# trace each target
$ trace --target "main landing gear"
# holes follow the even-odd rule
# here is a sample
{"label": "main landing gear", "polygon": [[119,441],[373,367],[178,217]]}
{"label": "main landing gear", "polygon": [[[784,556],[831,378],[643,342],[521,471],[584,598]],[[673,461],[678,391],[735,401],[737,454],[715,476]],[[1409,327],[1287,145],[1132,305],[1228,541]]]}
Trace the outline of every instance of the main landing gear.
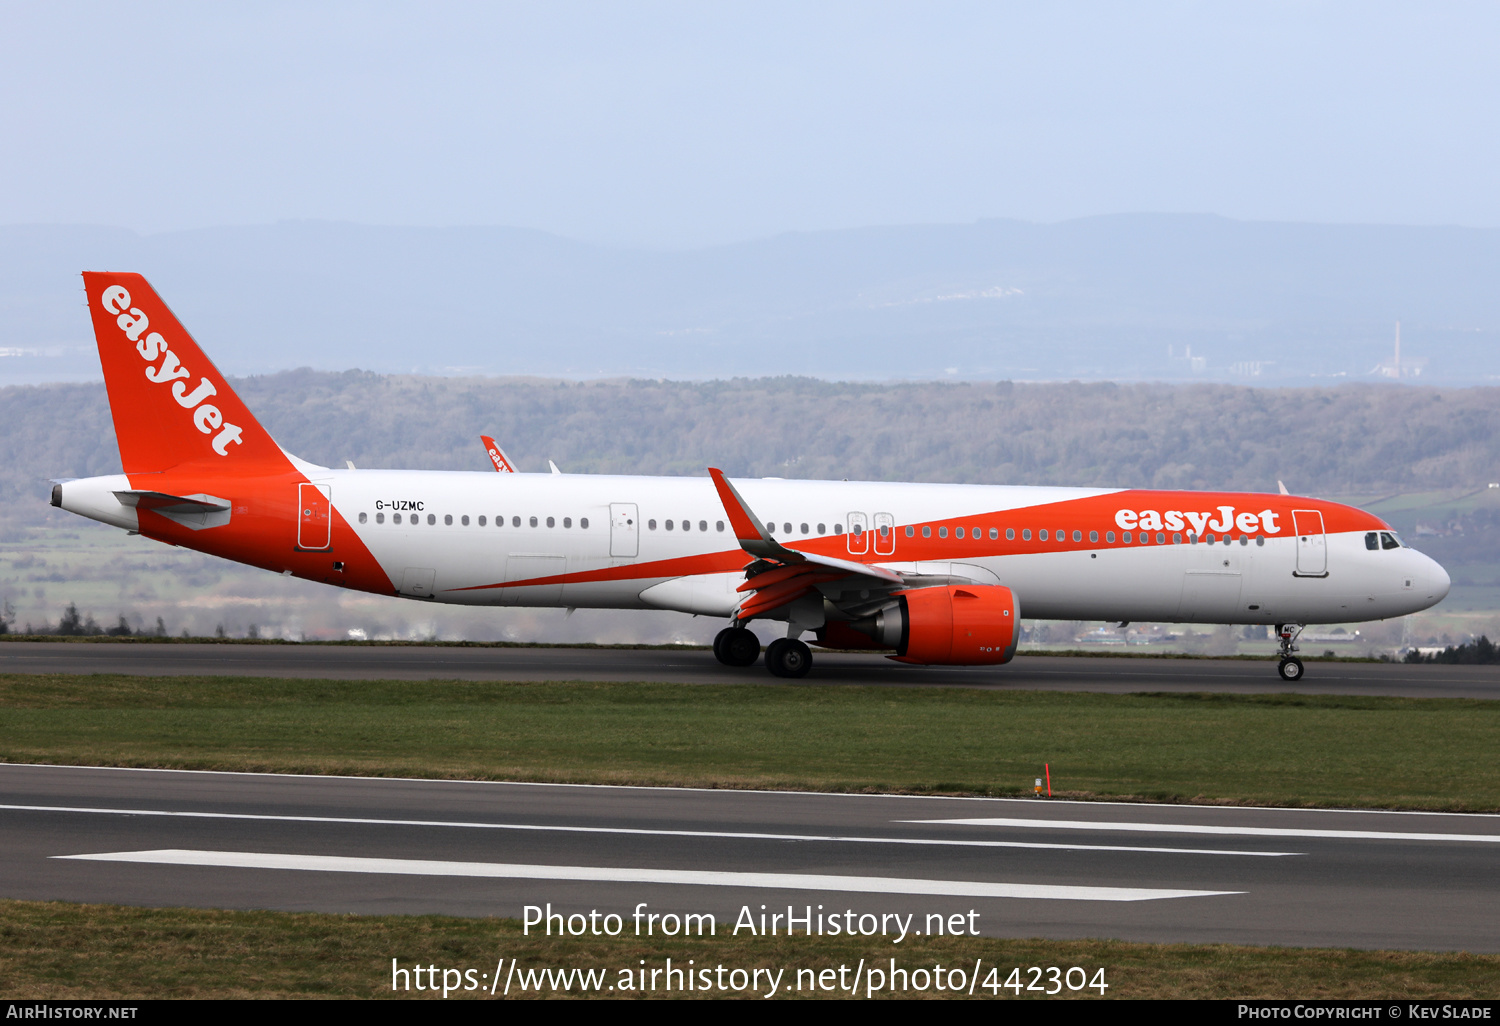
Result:
{"label": "main landing gear", "polygon": [[812,653],[806,644],[796,639],[782,638],[774,641],[767,647],[766,654],[767,667],[773,676],[788,678],[800,678],[806,676],[812,666]]}
{"label": "main landing gear", "polygon": [[1299,681],[1304,673],[1304,666],[1301,660],[1292,654],[1299,650],[1295,643],[1305,626],[1300,624],[1278,624],[1276,629],[1280,644],[1279,649],[1280,661],[1278,665],[1278,672],[1282,679],[1291,682]]}
{"label": "main landing gear", "polygon": [[738,667],[748,667],[754,664],[760,655],[760,644],[756,635],[750,630],[740,627],[729,627],[720,631],[716,636],[713,643],[713,650],[716,658],[724,665]]}
{"label": "main landing gear", "polygon": [[[722,629],[715,637],[713,647],[715,657],[724,665],[736,667],[749,667],[755,663],[760,654],[760,644],[756,634],[742,626]],[[806,644],[797,639],[781,638],[772,642],[766,649],[766,665],[772,675],[787,678],[800,678],[806,676],[812,666],[812,653]]]}

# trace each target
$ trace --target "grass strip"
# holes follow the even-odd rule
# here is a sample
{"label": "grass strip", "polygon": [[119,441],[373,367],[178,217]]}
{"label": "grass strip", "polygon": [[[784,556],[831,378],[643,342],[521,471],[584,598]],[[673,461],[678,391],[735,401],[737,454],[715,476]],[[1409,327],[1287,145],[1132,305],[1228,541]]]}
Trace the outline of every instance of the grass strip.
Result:
{"label": "grass strip", "polygon": [[[982,959],[975,996],[1017,998],[1004,984],[1012,968],[1021,968],[1019,983],[1032,983],[1031,966],[1103,970],[1108,998],[1319,999],[1489,998],[1500,992],[1500,956],[1448,953],[1147,944],[1110,941],[938,937],[908,938],[899,945],[876,938],[735,938],[722,925],[716,937],[685,939],[635,938],[627,926],[621,937],[550,938],[524,935],[517,920],[168,909],[0,900],[0,972],[11,1000],[174,998],[442,998],[441,991],[391,991],[393,957],[407,970],[416,964],[446,968],[493,974],[498,958],[517,959],[518,969],[604,969],[605,987],[620,980],[620,969],[663,968],[669,956],[675,966],[784,970],[781,997],[849,997],[845,992],[796,987],[797,971],[848,967],[848,980],[860,958],[869,966],[932,970],[936,964],[968,971]],[[513,984],[510,997],[587,996],[575,986],[523,993]],[[660,976],[653,997],[732,997],[721,991],[665,992]],[[896,997],[953,997],[959,994],[910,986]],[[1097,1000],[1099,990],[1064,990],[1060,996]],[[490,997],[485,989],[458,990],[449,999]],[[997,995],[983,988],[986,979],[999,986]],[[643,996],[605,989],[604,996]]]}
{"label": "grass strip", "polygon": [[1287,695],[1131,694],[984,691],[965,689],[569,682],[535,683],[288,680],[274,678],[0,675],[0,760],[9,761],[278,772],[897,793],[1029,795],[1032,781],[1049,762],[1055,794],[1065,797],[1304,806],[1500,811],[1500,703],[1469,700]]}

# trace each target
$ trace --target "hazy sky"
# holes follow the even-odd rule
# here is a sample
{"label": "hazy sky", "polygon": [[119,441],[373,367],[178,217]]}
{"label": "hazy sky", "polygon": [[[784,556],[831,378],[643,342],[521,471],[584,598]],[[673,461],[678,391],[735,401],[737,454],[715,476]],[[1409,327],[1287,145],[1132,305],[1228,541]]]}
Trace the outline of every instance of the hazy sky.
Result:
{"label": "hazy sky", "polygon": [[321,4],[0,3],[0,222],[85,222],[155,231],[311,217],[384,224],[529,226],[591,240],[670,247],[728,241],[792,230],[1001,217],[1050,220],[1124,211],[1196,211],[1250,219],[1499,225],[1500,5],[1385,3],[755,3]]}

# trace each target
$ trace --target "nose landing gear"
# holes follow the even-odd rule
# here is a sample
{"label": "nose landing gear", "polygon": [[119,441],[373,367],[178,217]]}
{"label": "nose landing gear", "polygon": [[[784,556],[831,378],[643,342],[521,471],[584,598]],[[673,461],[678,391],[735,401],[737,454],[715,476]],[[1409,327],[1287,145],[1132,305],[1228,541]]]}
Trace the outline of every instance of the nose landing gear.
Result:
{"label": "nose landing gear", "polygon": [[1299,650],[1295,642],[1305,628],[1302,624],[1279,624],[1276,628],[1279,640],[1279,657],[1278,672],[1282,679],[1290,682],[1300,680],[1305,672],[1302,661],[1293,654]]}

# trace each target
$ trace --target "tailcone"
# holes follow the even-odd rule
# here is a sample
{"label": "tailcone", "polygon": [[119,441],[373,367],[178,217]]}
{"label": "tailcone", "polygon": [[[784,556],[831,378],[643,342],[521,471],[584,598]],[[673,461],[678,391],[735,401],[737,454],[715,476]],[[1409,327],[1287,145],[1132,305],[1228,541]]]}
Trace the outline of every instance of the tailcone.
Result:
{"label": "tailcone", "polygon": [[139,531],[139,521],[136,509],[122,503],[115,493],[129,490],[131,485],[128,477],[122,474],[54,482],[50,505],[82,516],[130,531]]}

